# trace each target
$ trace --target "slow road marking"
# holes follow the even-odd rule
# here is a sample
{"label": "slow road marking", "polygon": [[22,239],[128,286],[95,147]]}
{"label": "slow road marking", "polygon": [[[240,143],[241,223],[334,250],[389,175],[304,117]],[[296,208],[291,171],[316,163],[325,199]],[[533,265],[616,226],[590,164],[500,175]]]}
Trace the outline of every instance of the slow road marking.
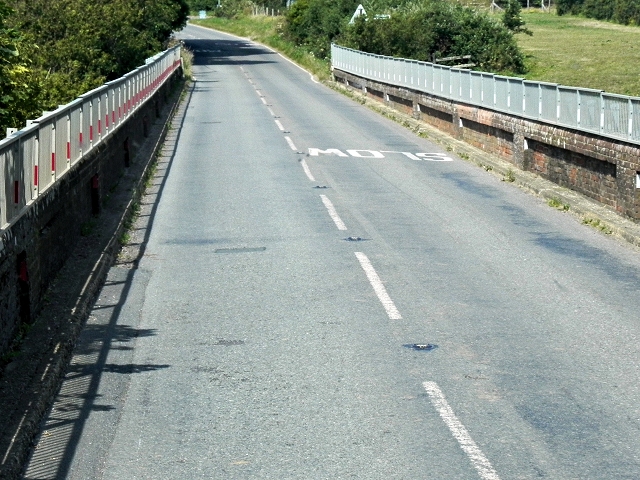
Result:
{"label": "slow road marking", "polygon": [[328,156],[349,157],[365,159],[381,159],[386,158],[385,154],[400,154],[412,160],[417,161],[444,162],[453,162],[452,158],[443,153],[430,153],[424,152],[414,153],[402,151],[383,151],[360,149],[347,149],[346,153],[339,149],[333,148],[322,149],[309,147],[309,156]]}

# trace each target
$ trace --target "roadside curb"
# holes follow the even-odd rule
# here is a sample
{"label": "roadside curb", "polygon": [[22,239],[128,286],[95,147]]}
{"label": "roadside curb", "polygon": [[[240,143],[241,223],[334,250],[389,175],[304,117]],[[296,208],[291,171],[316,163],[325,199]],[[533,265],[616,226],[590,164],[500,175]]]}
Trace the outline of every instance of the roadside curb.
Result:
{"label": "roadside curb", "polygon": [[[5,452],[0,452],[3,458],[0,467],[0,479],[17,479],[21,477],[23,468],[41,426],[42,420],[48,411],[59,389],[79,335],[84,327],[91,307],[120,249],[119,239],[125,230],[127,221],[131,217],[134,205],[138,202],[144,191],[147,177],[165,140],[169,127],[179,107],[185,102],[186,98],[182,98],[182,91],[190,92],[192,88],[188,81],[183,81],[183,85],[175,90],[170,101],[174,103],[164,118],[164,123],[160,129],[143,147],[134,162],[144,165],[140,173],[125,175],[122,180],[131,180],[129,199],[117,223],[116,229],[106,233],[111,236],[90,273],[74,306],[62,321],[62,325],[59,331],[49,337],[51,347],[42,357],[42,350],[35,345],[31,345],[27,339],[21,351],[22,361],[12,373],[13,381],[9,387],[15,392],[21,392],[21,400],[14,414],[22,417]],[[34,323],[34,334],[47,335],[41,331],[47,328],[46,321],[39,321],[50,313],[43,309]],[[14,380],[24,378],[22,384]],[[32,355],[41,357],[33,360]]]}
{"label": "roadside curb", "polygon": [[520,170],[514,165],[460,140],[454,138],[432,126],[370,98],[357,90],[335,81],[325,81],[325,85],[414,132],[417,135],[444,146],[449,151],[458,155],[462,160],[485,169],[489,173],[543,199],[548,203],[558,203],[561,207],[568,206],[567,213],[575,217],[585,225],[589,225],[606,234],[612,234],[636,247],[640,247],[640,225],[626,219],[610,209],[577,192],[544,179],[530,172]]}

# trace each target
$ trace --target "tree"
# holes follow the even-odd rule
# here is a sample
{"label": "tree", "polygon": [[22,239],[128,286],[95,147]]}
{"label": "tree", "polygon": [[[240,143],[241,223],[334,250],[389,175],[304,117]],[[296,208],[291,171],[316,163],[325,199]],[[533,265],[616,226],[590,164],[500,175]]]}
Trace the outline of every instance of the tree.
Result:
{"label": "tree", "polygon": [[25,39],[25,57],[32,59],[32,67],[41,80],[43,86],[40,101],[42,109],[52,109],[105,82],[119,77],[142,64],[146,58],[162,50],[172,32],[185,24],[188,16],[188,6],[185,0],[105,0],[98,2],[91,0],[16,0],[16,13],[11,16],[12,26],[21,32]]}
{"label": "tree", "polygon": [[207,11],[211,11],[217,8],[218,0],[189,0],[189,6],[192,11],[199,11],[203,10]]}
{"label": "tree", "polygon": [[323,59],[328,57],[330,53],[330,43],[340,36],[345,30],[351,17],[359,4],[359,0],[299,0],[288,9],[284,31],[286,36],[298,45],[304,46],[316,56]]}
{"label": "tree", "polygon": [[525,27],[525,23],[521,16],[521,11],[522,7],[519,0],[509,0],[503,14],[502,22],[505,26],[508,29],[514,33],[524,33],[531,36],[533,33]]}
{"label": "tree", "polygon": [[508,73],[524,73],[525,69],[523,57],[517,46],[511,31],[485,14],[477,12],[470,8],[444,1],[432,0],[419,0],[412,3],[408,3],[392,11],[388,19],[365,18],[360,17],[342,34],[341,41],[346,46],[372,53],[427,61],[431,61],[434,54],[439,57],[470,55],[472,60],[480,69]]}
{"label": "tree", "polygon": [[637,0],[616,0],[614,10],[612,17],[616,22],[627,25],[630,24],[640,25],[640,5]]}
{"label": "tree", "polygon": [[1,0],[0,1],[0,138],[4,138],[7,128],[18,128],[23,126],[27,118],[34,118],[41,111],[37,100],[39,96],[40,86],[24,56],[20,54],[21,37],[18,31],[7,26],[6,19],[13,11]]}
{"label": "tree", "polygon": [[570,14],[577,15],[581,13],[584,0],[556,0],[556,10],[558,15]]}

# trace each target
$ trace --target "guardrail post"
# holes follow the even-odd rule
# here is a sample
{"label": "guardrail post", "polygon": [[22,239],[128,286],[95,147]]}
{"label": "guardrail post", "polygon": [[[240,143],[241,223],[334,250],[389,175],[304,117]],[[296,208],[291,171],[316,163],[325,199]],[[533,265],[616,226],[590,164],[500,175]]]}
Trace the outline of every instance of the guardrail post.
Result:
{"label": "guardrail post", "polygon": [[628,138],[632,140],[633,132],[633,105],[631,99],[628,99],[628,110],[629,114],[628,121]]}
{"label": "guardrail post", "polygon": [[601,134],[604,130],[605,117],[604,104],[604,100],[603,95],[601,92],[599,99],[600,97],[600,132]]}

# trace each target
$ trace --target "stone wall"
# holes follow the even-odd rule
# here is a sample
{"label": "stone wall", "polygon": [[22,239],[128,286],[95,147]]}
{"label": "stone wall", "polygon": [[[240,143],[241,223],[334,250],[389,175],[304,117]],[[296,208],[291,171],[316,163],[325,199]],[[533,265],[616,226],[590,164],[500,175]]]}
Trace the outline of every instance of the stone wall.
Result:
{"label": "stone wall", "polygon": [[117,183],[148,135],[149,126],[159,114],[161,105],[167,102],[172,88],[182,71],[178,70],[164,85],[120,126],[112,135],[105,139],[58,181],[36,199],[28,211],[0,236],[0,356],[4,355],[22,325],[29,325],[44,306],[46,290],[66,261],[83,232],[87,230],[99,214],[102,203],[108,195],[111,188]]}
{"label": "stone wall", "polygon": [[570,188],[594,199],[611,208],[621,215],[640,224],[640,146],[579,131],[513,116],[481,107],[460,103],[420,92],[368,80],[336,69],[333,73],[336,80],[363,91],[371,98],[383,102],[389,106],[408,114],[478,148],[511,162],[515,167],[535,173],[562,186]]}

